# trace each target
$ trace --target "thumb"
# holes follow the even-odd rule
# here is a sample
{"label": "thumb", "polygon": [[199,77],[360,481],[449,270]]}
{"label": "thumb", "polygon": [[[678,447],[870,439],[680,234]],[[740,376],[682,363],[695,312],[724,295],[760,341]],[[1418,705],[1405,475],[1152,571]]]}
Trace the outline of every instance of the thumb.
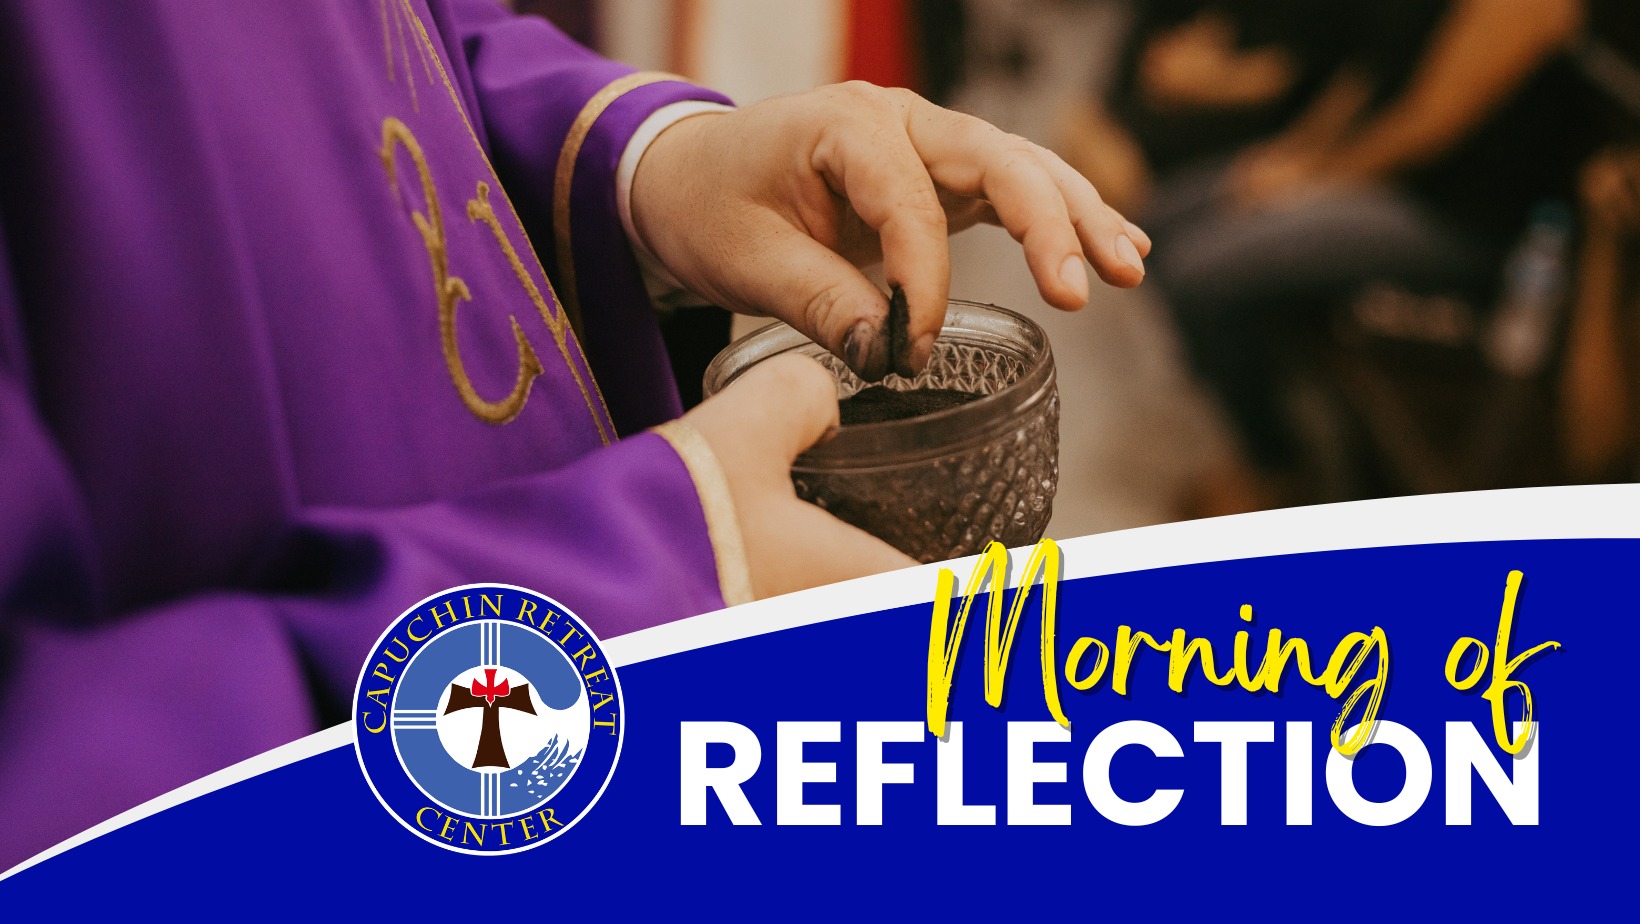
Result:
{"label": "thumb", "polygon": [[832,375],[813,359],[784,354],[755,365],[726,389],[692,410],[685,418],[708,443],[728,482],[742,534],[753,591],[760,598],[915,565],[914,561],[886,543],[797,498],[789,475],[792,461],[838,422],[836,390]]}
{"label": "thumb", "polygon": [[789,469],[794,460],[839,422],[835,379],[817,360],[797,355],[780,355],[754,365],[719,394],[690,411],[686,418],[706,439],[728,474],[765,480],[774,475],[789,489]]}
{"label": "thumb", "polygon": [[771,220],[758,239],[760,260],[748,267],[734,287],[740,298],[756,309],[785,321],[844,361],[851,370],[868,382],[879,381],[894,368],[888,323],[889,305],[886,295],[846,259],[783,220]]}

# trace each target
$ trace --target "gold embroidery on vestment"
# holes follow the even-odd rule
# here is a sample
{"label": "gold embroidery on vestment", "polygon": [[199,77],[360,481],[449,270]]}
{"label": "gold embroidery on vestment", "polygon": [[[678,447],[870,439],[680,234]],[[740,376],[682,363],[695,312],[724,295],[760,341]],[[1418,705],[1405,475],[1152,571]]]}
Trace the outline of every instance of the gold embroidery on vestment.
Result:
{"label": "gold embroidery on vestment", "polygon": [[553,200],[553,227],[556,253],[562,283],[561,302],[575,330],[583,330],[573,251],[571,219],[571,195],[576,166],[581,149],[597,120],[612,103],[632,90],[654,83],[684,80],[676,75],[659,72],[636,72],[614,80],[589,99],[572,124],[562,145],[555,170]]}
{"label": "gold embroidery on vestment", "polygon": [[[613,425],[605,401],[588,364],[584,378],[581,365],[575,361],[574,352],[585,356],[574,331],[570,327],[562,311],[554,312],[554,302],[561,303],[531,243],[525,234],[526,248],[551,297],[551,301],[544,297],[509,240],[503,227],[488,203],[490,187],[481,181],[478,185],[478,197],[468,203],[469,219],[485,222],[491,229],[515,273],[524,285],[525,291],[553,335],[553,339],[585,402],[602,442],[607,445],[613,436]],[[420,41],[418,52],[424,51],[431,60],[482,161],[492,178],[496,177],[495,171],[448,73],[424,24],[408,0],[398,0],[398,7]],[[511,217],[515,227],[522,228],[517,212],[497,178],[495,188]],[[514,331],[520,339],[521,349],[529,345],[513,319]],[[576,345],[573,354],[569,346],[572,342]],[[590,391],[587,382],[588,378],[592,381]],[[527,379],[524,384],[527,397]],[[441,318],[443,298],[441,293]],[[406,79],[413,84],[413,78]]]}
{"label": "gold embroidery on vestment", "polygon": [[[470,221],[481,222],[490,229],[515,275],[534,305],[544,306],[545,302],[538,288],[519,257],[490,203],[490,185],[480,180],[477,185],[476,197],[467,203],[467,214]],[[553,315],[543,310],[542,315],[559,347],[567,353],[565,341],[569,335],[568,327],[562,315]]]}
{"label": "gold embroidery on vestment", "polygon": [[[418,92],[409,56],[412,44],[406,40],[406,19],[415,15],[408,5],[394,0],[379,0],[382,26],[387,77],[390,82],[397,82],[396,69],[394,59],[394,39],[396,35],[399,53],[403,56],[405,74],[413,109],[419,113]],[[418,41],[414,47],[427,81],[431,86],[434,80],[431,66],[428,61],[426,51]]]}
{"label": "gold embroidery on vestment", "polygon": [[413,109],[419,112],[419,103],[418,94],[409,59],[409,43],[404,40],[404,27],[402,18],[396,16],[395,21],[396,28],[399,34],[399,38],[406,76],[406,83],[409,88]]}
{"label": "gold embroidery on vestment", "polygon": [[[488,401],[478,394],[465,369],[460,355],[456,327],[457,307],[461,301],[471,301],[471,293],[464,280],[449,273],[447,240],[437,191],[422,149],[412,133],[402,121],[389,117],[382,123],[383,139],[380,155],[390,182],[397,194],[396,150],[401,147],[407,152],[416,169],[425,199],[425,212],[412,210],[412,217],[429,255],[437,298],[441,345],[447,367],[463,403],[472,414],[489,423],[502,424],[514,419],[523,409],[534,378],[544,371],[539,359],[515,317],[508,316],[518,349],[519,365],[513,389],[499,401]],[[485,185],[480,183],[481,196]]]}

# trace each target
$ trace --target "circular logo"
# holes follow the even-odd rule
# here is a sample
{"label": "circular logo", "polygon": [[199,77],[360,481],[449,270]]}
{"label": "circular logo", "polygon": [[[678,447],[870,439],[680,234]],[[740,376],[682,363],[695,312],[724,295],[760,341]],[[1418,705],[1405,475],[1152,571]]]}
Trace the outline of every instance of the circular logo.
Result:
{"label": "circular logo", "polygon": [[407,829],[440,847],[472,854],[508,854],[544,844],[577,822],[602,795],[619,755],[623,730],[620,685],[595,636],[577,617],[549,597],[511,585],[472,585],[446,590],[411,607],[383,634],[362,669],[354,700],[356,751],[366,779],[382,804]]}

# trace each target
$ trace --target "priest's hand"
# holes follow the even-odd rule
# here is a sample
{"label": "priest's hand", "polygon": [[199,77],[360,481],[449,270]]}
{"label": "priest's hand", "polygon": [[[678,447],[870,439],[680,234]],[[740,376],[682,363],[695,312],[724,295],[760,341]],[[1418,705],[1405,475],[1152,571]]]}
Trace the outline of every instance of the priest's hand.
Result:
{"label": "priest's hand", "polygon": [[[1053,153],[975,118],[935,106],[910,92],[852,82],[767,101],[740,110],[689,117],[666,129],[649,147],[634,175],[631,200],[634,225],[645,245],[686,288],[734,311],[783,319],[832,351],[868,381],[924,368],[945,315],[950,273],[948,235],[978,222],[1000,224],[1018,241],[1044,300],[1059,309],[1076,310],[1086,303],[1090,289],[1084,256],[1104,281],[1123,287],[1139,284],[1150,239],[1104,203],[1090,183]],[[888,298],[856,268],[880,261],[890,287],[902,287],[909,307],[907,329],[890,337]]]}
{"label": "priest's hand", "polygon": [[719,394],[705,401],[683,417],[708,442],[727,479],[743,538],[753,593],[760,598],[915,565],[915,561],[882,541],[797,498],[789,475],[793,460],[839,421],[834,380],[815,360],[782,355],[756,365]]}

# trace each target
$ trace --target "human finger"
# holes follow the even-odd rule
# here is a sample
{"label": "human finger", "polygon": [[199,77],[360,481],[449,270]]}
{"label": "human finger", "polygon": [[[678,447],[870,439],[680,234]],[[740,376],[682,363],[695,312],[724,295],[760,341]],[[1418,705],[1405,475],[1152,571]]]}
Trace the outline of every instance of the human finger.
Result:
{"label": "human finger", "polygon": [[788,353],[755,364],[721,392],[689,412],[687,419],[703,434],[727,468],[744,469],[763,481],[773,472],[789,490],[788,474],[792,462],[838,423],[839,416],[835,382],[830,373],[811,358]]}
{"label": "human finger", "polygon": [[[1069,311],[1086,303],[1088,281],[1080,259],[1085,255],[1103,279],[1117,285],[1136,285],[1143,275],[1142,261],[1120,215],[1102,203],[1084,178],[1076,182],[1093,196],[1079,196],[1075,221],[1065,197],[1047,165],[1059,159],[1022,138],[1006,134],[982,121],[917,99],[908,121],[911,137],[936,183],[956,192],[985,199],[993,205],[1001,224],[1024,246],[1027,262],[1046,301]],[[1084,248],[1083,237],[1095,244]]]}
{"label": "human finger", "polygon": [[[1096,190],[1087,179],[1052,152],[1042,149],[1039,154],[1044,168],[1053,179],[1066,203],[1069,215],[1086,254],[1102,254],[1107,259],[1095,262],[1096,267],[1114,262],[1128,269],[1137,268],[1140,280],[1144,275],[1143,258],[1150,253],[1151,240],[1139,227],[1105,204]],[[1101,270],[1101,278],[1113,285],[1134,285],[1139,281],[1126,272],[1114,278]]]}
{"label": "human finger", "polygon": [[907,134],[890,92],[866,85],[845,85],[837,90],[847,94],[848,114],[826,129],[816,147],[814,164],[831,186],[845,197],[856,215],[879,236],[885,278],[891,288],[903,290],[908,311],[906,331],[890,340],[890,358],[893,370],[903,375],[914,375],[926,365],[947,307],[950,272],[946,213],[927,169]]}
{"label": "human finger", "polygon": [[689,412],[685,419],[705,440],[722,468],[733,499],[755,595],[765,597],[914,565],[913,560],[878,539],[797,498],[789,476],[793,460],[838,422],[834,379],[815,360],[787,354],[759,363],[722,391]]}
{"label": "human finger", "polygon": [[940,189],[939,193],[941,204],[946,214],[946,219],[949,232],[953,235],[977,224],[1000,225],[994,207],[984,199],[962,196],[948,190]]}
{"label": "human finger", "polygon": [[774,213],[770,211],[743,228],[745,240],[755,241],[758,260],[731,264],[722,286],[725,306],[780,317],[845,362],[848,367],[865,381],[877,382],[893,370],[888,322],[889,306],[885,294],[845,258]]}

